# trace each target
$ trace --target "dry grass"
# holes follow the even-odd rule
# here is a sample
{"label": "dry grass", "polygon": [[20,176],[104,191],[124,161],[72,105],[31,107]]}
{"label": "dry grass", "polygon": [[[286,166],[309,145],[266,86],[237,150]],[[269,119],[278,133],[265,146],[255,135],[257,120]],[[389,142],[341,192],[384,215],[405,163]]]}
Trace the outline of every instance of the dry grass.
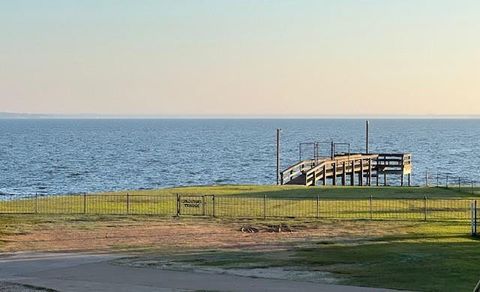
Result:
{"label": "dry grass", "polygon": [[[212,248],[259,248],[263,246],[269,248],[284,246],[292,242],[316,240],[345,240],[382,237],[394,232],[404,234],[408,232],[406,228],[412,224],[403,222],[333,221],[276,221],[242,220],[231,221],[226,220],[192,219],[176,219],[141,216],[122,217],[114,216],[97,218],[85,217],[65,217],[52,220],[46,216],[16,215],[10,217],[7,223],[4,218],[2,225],[6,232],[0,235],[0,239],[3,243],[0,247],[3,252],[22,251],[98,251],[173,250],[177,248],[184,250]],[[253,227],[260,231],[254,233],[242,232],[242,227]],[[276,232],[282,223],[281,232]],[[35,220],[30,221],[26,218]]]}

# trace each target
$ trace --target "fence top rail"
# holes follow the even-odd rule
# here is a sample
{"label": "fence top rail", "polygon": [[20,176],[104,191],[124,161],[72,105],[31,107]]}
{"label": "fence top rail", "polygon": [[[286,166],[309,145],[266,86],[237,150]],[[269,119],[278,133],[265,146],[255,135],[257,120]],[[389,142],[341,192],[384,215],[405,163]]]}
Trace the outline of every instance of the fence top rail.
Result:
{"label": "fence top rail", "polygon": [[321,200],[351,201],[356,201],[374,199],[372,200],[395,201],[422,201],[426,199],[434,201],[461,201],[470,202],[475,200],[475,198],[452,198],[430,197],[403,197],[389,198],[372,196],[368,196],[350,197],[346,198],[342,197],[336,197],[332,195],[326,196],[318,195],[311,195],[289,196],[271,194],[267,195],[263,194],[253,194],[231,195],[225,195],[214,195],[215,197],[220,198],[250,199],[263,199],[263,198],[279,200],[285,199],[286,200],[307,199],[316,200],[317,198]]}
{"label": "fence top rail", "polygon": [[135,198],[148,198],[152,199],[159,198],[170,198],[183,197],[196,198],[209,197],[239,199],[262,199],[264,198],[278,200],[318,200],[316,199],[325,200],[348,201],[368,200],[369,199],[387,201],[417,201],[426,199],[430,201],[446,201],[457,202],[461,201],[468,202],[472,202],[480,199],[475,197],[463,198],[456,198],[452,197],[448,198],[436,197],[430,197],[426,196],[422,197],[397,197],[393,198],[372,196],[344,197],[340,197],[333,195],[324,196],[320,194],[304,195],[298,195],[292,196],[276,194],[275,193],[269,194],[254,193],[248,194],[200,194],[182,193],[160,194],[134,194],[125,193],[121,194],[82,194],[60,195],[44,195],[18,196],[0,197],[0,203],[20,201],[25,201],[39,199],[43,200],[50,199],[54,200],[59,199],[63,200],[76,199],[84,197],[93,198],[120,198],[125,199],[126,197]]}

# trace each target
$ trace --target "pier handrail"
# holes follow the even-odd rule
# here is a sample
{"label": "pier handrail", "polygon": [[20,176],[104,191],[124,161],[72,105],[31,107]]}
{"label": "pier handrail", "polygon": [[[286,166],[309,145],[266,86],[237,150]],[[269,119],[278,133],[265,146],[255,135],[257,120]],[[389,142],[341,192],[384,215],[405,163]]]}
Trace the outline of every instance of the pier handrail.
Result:
{"label": "pier handrail", "polygon": [[[356,153],[352,154],[338,155],[333,158],[335,159],[326,159],[322,160],[319,164],[313,167],[306,172],[306,176],[305,181],[307,186],[315,184],[317,180],[321,179],[327,174],[323,173],[321,177],[316,174],[321,171],[323,172],[323,167],[328,164],[335,163],[352,162],[350,161],[361,160],[375,159],[379,156],[376,154],[364,154]],[[315,181],[311,182],[313,176]]]}
{"label": "pier handrail", "polygon": [[[409,153],[380,153],[379,155],[378,153],[377,164],[380,165],[384,165],[388,166],[389,165],[393,166],[404,165],[411,165],[411,156],[413,156]],[[396,163],[391,163],[394,162]]]}
{"label": "pier handrail", "polygon": [[303,164],[303,165],[309,163],[315,162],[315,160],[311,159],[307,159],[309,160],[304,160],[300,161],[293,165],[287,168],[282,171],[281,172],[281,173],[285,173],[291,171],[300,166]]}
{"label": "pier handrail", "polygon": [[293,178],[301,174],[303,174],[304,169],[308,166],[309,168],[313,166],[313,164],[314,166],[316,161],[313,159],[307,159],[309,160],[304,160],[297,163],[280,172],[281,184],[283,184],[289,181]]}
{"label": "pier handrail", "polygon": [[[314,185],[317,179],[316,174],[320,169],[323,171],[323,169],[326,164],[326,160],[324,160],[317,165],[306,172],[305,178],[305,182],[307,186],[314,184],[312,185]],[[312,178],[313,176],[313,182],[311,182]],[[324,173],[323,175],[325,175]]]}

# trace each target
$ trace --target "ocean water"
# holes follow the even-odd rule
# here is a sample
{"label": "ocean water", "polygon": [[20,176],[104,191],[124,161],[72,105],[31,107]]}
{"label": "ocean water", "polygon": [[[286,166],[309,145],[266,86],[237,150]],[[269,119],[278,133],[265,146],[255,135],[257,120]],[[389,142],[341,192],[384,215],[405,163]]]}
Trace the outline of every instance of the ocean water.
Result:
{"label": "ocean water", "polygon": [[[298,160],[298,142],[330,141],[350,143],[352,152],[364,152],[364,121],[352,119],[242,119],[238,120],[206,119],[194,120],[184,119],[118,120],[18,119],[0,120],[0,192],[10,194],[55,194],[134,189],[146,189],[188,185],[223,184],[275,184],[275,128],[282,128],[281,147],[282,169]],[[370,152],[412,152],[414,165],[413,184],[423,184],[427,169],[433,178],[437,172],[454,176],[460,175],[469,180],[480,180],[480,120],[452,120],[376,119],[370,121]],[[321,154],[329,154],[329,148],[321,149]],[[339,151],[347,150],[338,146]]]}

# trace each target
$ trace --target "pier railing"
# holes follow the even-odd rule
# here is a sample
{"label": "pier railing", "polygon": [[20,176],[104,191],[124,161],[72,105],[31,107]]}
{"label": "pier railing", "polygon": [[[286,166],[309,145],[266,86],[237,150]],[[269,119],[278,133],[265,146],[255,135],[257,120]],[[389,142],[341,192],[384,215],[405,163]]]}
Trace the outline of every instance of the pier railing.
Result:
{"label": "pier railing", "polygon": [[63,196],[43,196],[37,195],[0,201],[0,214],[30,214],[129,215],[186,216],[194,216],[240,218],[299,218],[322,219],[375,220],[449,221],[471,221],[471,205],[476,200],[464,199],[445,199],[429,198],[389,199],[372,197],[352,199],[323,198],[319,196],[279,196],[271,197],[264,195],[257,196],[209,195],[194,195],[188,194],[166,195],[133,195],[127,194],[103,195],[92,195],[83,194]]}
{"label": "pier railing", "polygon": [[[412,160],[410,153],[351,153],[350,151],[347,153],[338,153],[332,152],[332,157],[323,157],[315,156],[315,159],[311,159],[300,161],[284,170],[279,173],[280,177],[280,185],[290,184],[297,185],[314,186],[318,184],[326,185],[328,180],[333,185],[355,185],[364,186],[379,185],[379,177],[383,176],[383,184],[387,186],[387,176],[393,175],[400,177],[400,185],[404,186],[404,177],[407,176],[409,187],[411,184]],[[372,178],[376,181],[372,184]],[[342,181],[337,183],[338,178]]]}

